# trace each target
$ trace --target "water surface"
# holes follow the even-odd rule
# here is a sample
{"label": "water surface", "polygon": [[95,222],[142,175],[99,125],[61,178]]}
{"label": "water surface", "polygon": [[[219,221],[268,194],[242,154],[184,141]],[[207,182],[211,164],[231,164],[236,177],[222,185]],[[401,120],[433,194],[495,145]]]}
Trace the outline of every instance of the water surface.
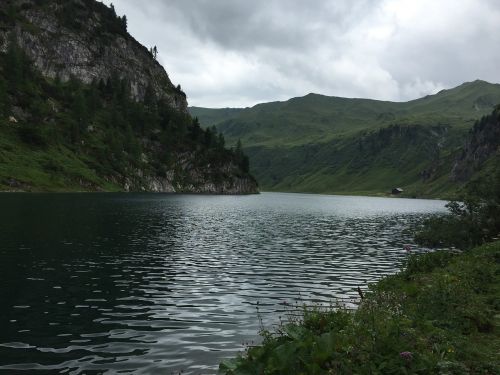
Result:
{"label": "water surface", "polygon": [[215,374],[218,362],[242,349],[241,343],[257,339],[259,324],[256,308],[258,302],[265,325],[271,325],[277,321],[284,302],[329,303],[338,297],[354,297],[357,288],[397,270],[405,256],[403,245],[411,242],[411,231],[405,230],[423,218],[443,211],[445,202],[439,201],[293,194],[266,193],[253,196],[213,196],[138,194],[0,194],[0,373],[114,373],[163,374],[178,373]]}

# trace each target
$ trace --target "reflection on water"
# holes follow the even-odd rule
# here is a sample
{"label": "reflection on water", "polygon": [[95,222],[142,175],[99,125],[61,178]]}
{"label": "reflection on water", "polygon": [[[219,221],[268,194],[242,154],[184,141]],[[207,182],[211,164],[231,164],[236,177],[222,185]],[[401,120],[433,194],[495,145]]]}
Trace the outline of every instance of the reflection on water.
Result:
{"label": "reflection on water", "polygon": [[113,194],[0,194],[0,329],[0,371],[37,370],[41,373],[101,373],[105,370],[148,374],[180,372],[199,374],[214,373],[220,360],[240,350],[242,341],[255,340],[259,326],[256,311],[257,301],[267,324],[275,322],[283,301],[289,302],[298,298],[308,303],[329,303],[336,297],[355,296],[355,289],[396,270],[404,257],[403,244],[411,241],[411,234],[406,229],[423,217],[443,211],[444,202],[438,201],[266,193],[256,196],[197,196]]}

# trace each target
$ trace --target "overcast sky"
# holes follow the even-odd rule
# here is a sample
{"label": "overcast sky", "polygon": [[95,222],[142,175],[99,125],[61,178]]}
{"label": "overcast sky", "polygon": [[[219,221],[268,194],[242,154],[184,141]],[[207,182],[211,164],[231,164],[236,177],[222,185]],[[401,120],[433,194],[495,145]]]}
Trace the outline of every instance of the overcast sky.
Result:
{"label": "overcast sky", "polygon": [[195,0],[113,0],[117,13],[127,15],[130,34],[147,47],[157,45],[160,59],[174,84],[180,84],[187,94],[190,105],[209,107],[246,107],[261,102],[284,100],[312,92],[328,95],[402,101],[416,98],[477,79],[500,83],[500,0]]}

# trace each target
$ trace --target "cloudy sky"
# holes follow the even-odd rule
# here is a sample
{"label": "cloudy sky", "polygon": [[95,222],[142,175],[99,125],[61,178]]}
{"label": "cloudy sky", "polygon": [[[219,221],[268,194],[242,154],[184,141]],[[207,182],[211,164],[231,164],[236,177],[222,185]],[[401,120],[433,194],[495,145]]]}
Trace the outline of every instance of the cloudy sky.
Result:
{"label": "cloudy sky", "polygon": [[481,79],[496,83],[500,82],[500,0],[494,0],[251,0],[112,0],[118,14],[127,14],[130,33],[145,46],[158,46],[160,61],[175,84],[180,84],[187,94],[190,105],[209,107],[246,107],[261,102],[283,100],[313,92],[328,95],[369,98],[400,101],[412,99],[458,85],[466,81]]}

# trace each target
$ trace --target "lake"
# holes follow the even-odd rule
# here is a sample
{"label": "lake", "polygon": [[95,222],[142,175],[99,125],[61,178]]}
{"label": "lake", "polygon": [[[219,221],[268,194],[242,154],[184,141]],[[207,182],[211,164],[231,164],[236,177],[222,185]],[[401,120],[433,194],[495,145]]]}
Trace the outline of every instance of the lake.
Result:
{"label": "lake", "polygon": [[141,374],[214,374],[221,359],[231,357],[243,348],[242,344],[258,339],[259,321],[257,305],[266,328],[276,323],[283,313],[284,303],[329,304],[337,298],[357,297],[356,289],[398,270],[406,255],[403,246],[413,241],[410,229],[422,218],[445,211],[443,201],[427,200],[269,193],[249,196],[216,196],[149,194],[0,194],[0,373],[102,373],[131,372]]}

